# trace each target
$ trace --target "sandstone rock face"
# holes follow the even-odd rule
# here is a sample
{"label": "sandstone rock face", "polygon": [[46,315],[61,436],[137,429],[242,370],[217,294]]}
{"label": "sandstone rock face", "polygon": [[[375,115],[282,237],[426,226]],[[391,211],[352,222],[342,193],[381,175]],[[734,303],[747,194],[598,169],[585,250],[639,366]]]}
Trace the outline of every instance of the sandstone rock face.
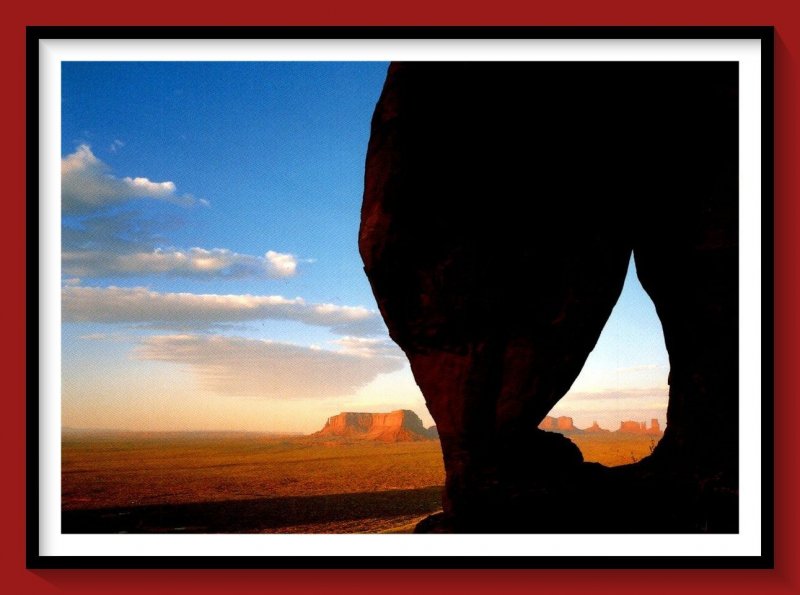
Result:
{"label": "sandstone rock face", "polygon": [[[662,487],[667,531],[735,530],[737,477],[738,319],[738,109],[736,64],[721,63],[396,63],[391,65],[373,120],[367,159],[359,246],[367,275],[393,340],[404,350],[440,434],[447,476],[444,503],[447,530],[548,530],[521,522],[529,505],[542,518],[542,508],[581,504],[581,492],[607,496],[605,512],[631,515],[640,500],[651,506]],[[536,428],[579,374],[619,296],[632,253],[638,274],[660,317],[671,364],[667,430],[654,453],[624,477],[582,463],[568,443]],[[598,520],[578,519],[582,530],[602,529]],[[656,488],[640,477],[662,478]],[[637,530],[618,523],[613,530]]]}
{"label": "sandstone rock face", "polygon": [[426,430],[421,420],[412,410],[398,410],[388,413],[368,413],[344,412],[329,418],[323,428],[313,436],[327,437],[340,437],[391,442],[399,442],[429,440],[435,439],[437,435],[435,427]]}
{"label": "sandstone rock face", "polygon": [[593,421],[592,426],[591,426],[583,431],[585,432],[592,433],[599,433],[608,432],[610,431],[601,427],[600,427],[597,421]]}
{"label": "sandstone rock face", "polygon": [[583,431],[574,426],[574,421],[572,417],[563,416],[556,418],[547,415],[538,426],[539,429],[564,433],[575,433]]}
{"label": "sandstone rock face", "polygon": [[660,435],[661,432],[659,423],[657,419],[651,419],[651,426],[648,428],[645,422],[629,421],[622,421],[620,424],[620,428],[616,431],[620,433],[637,434]]}
{"label": "sandstone rock face", "polygon": [[556,429],[562,432],[573,432],[578,431],[573,422],[573,418],[569,417],[562,416],[562,417],[557,418]]}
{"label": "sandstone rock face", "polygon": [[622,421],[620,424],[619,432],[624,433],[631,433],[638,434],[643,433],[646,429],[643,422],[629,421]]}
{"label": "sandstone rock face", "polygon": [[557,423],[557,419],[551,416],[547,416],[539,423],[538,428],[542,430],[549,431],[555,431]]}

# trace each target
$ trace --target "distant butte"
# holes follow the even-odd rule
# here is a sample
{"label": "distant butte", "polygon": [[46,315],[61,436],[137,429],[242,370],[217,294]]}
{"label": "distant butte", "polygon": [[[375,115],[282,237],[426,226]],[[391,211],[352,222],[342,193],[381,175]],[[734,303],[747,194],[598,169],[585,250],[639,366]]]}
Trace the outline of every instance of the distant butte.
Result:
{"label": "distant butte", "polygon": [[[590,433],[611,432],[601,427],[595,420],[590,428],[583,429],[579,428],[574,425],[573,418],[566,416],[561,416],[557,418],[550,416],[546,416],[538,426],[542,430],[569,434],[576,433]],[[662,433],[658,419],[653,418],[648,428],[646,422],[632,421],[628,420],[620,422],[620,427],[614,433],[630,434],[662,435]]]}
{"label": "distant butte", "polygon": [[538,426],[542,430],[559,432],[563,433],[568,432],[578,432],[582,431],[574,426],[573,418],[565,416],[557,417],[546,416]]}
{"label": "distant butte", "polygon": [[387,413],[343,412],[329,418],[322,429],[311,435],[317,437],[338,437],[389,442],[401,442],[433,440],[439,437],[435,426],[426,429],[417,414],[410,410],[397,410]]}

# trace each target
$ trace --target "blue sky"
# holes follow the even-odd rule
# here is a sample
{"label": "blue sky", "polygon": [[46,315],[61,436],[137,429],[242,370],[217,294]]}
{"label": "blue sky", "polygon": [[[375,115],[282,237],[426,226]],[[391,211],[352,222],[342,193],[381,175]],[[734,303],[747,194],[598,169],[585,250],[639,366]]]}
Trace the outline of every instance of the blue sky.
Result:
{"label": "blue sky", "polygon": [[[370,118],[386,72],[386,63],[92,63],[62,64],[62,248],[63,372],[62,421],[65,426],[136,429],[207,429],[313,431],[339,410],[378,411],[411,407],[432,424],[402,354],[388,339],[357,255],[357,234]],[[580,427],[596,419],[605,427],[616,428],[620,419],[665,419],[667,359],[655,310],[630,270],[621,299],[583,373],[553,413],[573,416]]]}

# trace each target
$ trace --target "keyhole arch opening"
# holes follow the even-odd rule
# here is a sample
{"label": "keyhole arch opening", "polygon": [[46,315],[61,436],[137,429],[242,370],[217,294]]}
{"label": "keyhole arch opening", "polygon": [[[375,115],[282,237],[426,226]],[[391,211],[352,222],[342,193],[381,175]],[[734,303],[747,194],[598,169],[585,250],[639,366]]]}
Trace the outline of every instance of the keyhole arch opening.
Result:
{"label": "keyhole arch opening", "polygon": [[634,463],[651,454],[664,432],[667,421],[669,362],[662,326],[653,302],[638,279],[635,262],[631,257],[622,291],[605,325],[595,346],[570,389],[550,411],[539,427],[544,430],[562,433],[576,444],[587,462],[598,462],[607,466],[616,466]]}

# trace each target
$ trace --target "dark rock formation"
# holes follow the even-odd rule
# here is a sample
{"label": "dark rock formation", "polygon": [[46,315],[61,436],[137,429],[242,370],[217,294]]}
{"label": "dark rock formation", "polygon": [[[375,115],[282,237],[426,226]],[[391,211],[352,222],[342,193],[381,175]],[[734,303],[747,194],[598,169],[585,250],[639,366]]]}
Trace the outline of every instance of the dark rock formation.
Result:
{"label": "dark rock formation", "polygon": [[[571,513],[578,531],[736,531],[738,351],[737,206],[738,107],[736,63],[393,63],[373,118],[367,161],[359,245],[366,272],[391,335],[406,354],[440,434],[447,476],[443,516],[423,524],[420,530],[488,531],[548,531],[546,518],[568,518],[556,512],[569,505],[592,512],[587,519]],[[581,463],[579,451],[565,437],[535,429],[576,378],[619,296],[632,253],[639,276],[661,319],[671,366],[667,431],[652,456],[633,467],[614,470]],[[628,525],[614,516],[631,517],[638,504],[649,512]]]}
{"label": "dark rock formation", "polygon": [[391,442],[403,442],[410,441],[431,440],[437,437],[436,427],[426,429],[421,420],[412,410],[398,410],[388,413],[371,413],[343,412],[328,419],[324,427],[313,435],[321,437],[340,437]]}

